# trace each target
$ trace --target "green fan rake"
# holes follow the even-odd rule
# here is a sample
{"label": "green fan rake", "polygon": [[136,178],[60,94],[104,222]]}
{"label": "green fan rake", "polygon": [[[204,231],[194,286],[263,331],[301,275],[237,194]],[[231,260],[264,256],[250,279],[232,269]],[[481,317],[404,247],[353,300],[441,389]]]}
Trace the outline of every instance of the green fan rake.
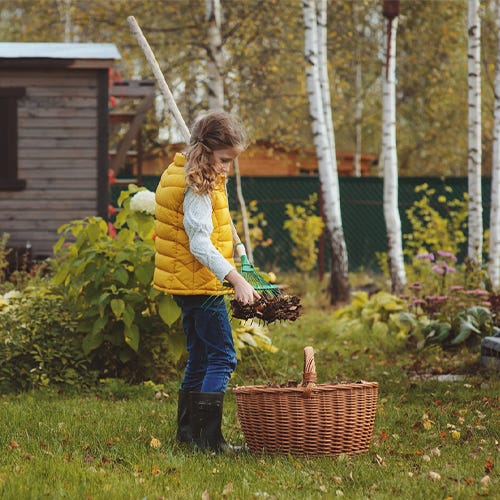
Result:
{"label": "green fan rake", "polygon": [[239,272],[245,279],[261,296],[272,297],[276,297],[282,293],[282,290],[279,285],[271,283],[266,280],[257,272],[255,268],[250,262],[245,254],[240,255],[241,265]]}

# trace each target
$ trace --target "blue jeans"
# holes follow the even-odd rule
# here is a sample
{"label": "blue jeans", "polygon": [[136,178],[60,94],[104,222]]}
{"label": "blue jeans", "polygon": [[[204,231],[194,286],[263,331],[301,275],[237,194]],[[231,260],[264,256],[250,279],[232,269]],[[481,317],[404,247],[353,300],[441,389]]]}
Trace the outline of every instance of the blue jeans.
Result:
{"label": "blue jeans", "polygon": [[183,327],[186,335],[186,343],[188,354],[188,359],[183,380],[181,385],[182,389],[201,392],[225,392],[230,377],[236,366],[236,354],[229,320],[225,302],[223,296],[217,297],[212,297],[204,295],[175,295],[173,298],[182,310]]}

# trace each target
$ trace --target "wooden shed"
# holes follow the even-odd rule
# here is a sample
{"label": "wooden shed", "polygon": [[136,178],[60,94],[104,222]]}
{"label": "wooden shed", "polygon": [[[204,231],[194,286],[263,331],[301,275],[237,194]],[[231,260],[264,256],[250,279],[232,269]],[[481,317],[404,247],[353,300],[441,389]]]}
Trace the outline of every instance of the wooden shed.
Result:
{"label": "wooden shed", "polygon": [[108,197],[108,127],[109,69],[120,56],[115,44],[65,43],[0,43],[0,234],[9,233],[8,245],[18,247],[31,246],[33,255],[39,257],[51,255],[59,226],[71,220],[96,215],[107,217]]}

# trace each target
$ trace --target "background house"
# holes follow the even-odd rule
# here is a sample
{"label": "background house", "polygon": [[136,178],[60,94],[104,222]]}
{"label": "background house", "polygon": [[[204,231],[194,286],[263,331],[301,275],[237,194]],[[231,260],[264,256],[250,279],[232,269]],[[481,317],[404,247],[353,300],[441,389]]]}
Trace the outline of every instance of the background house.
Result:
{"label": "background house", "polygon": [[31,246],[34,256],[46,256],[52,254],[52,247],[57,239],[57,227],[71,220],[96,215],[106,217],[108,206],[108,123],[109,69],[120,56],[115,44],[63,43],[0,43],[0,234],[9,233],[8,245],[16,247]]}
{"label": "background house", "polygon": [[[305,175],[318,175],[318,164],[314,146],[308,151],[287,149],[275,144],[260,141],[251,145],[238,157],[241,176],[266,177],[289,177]],[[136,177],[160,175],[172,159],[175,153],[185,150],[185,143],[171,144],[166,148],[164,156],[152,158],[145,156],[139,162],[135,156],[129,156],[127,174]],[[354,176],[354,152],[336,151],[337,167],[339,176],[348,177]],[[361,176],[366,177],[374,174],[373,170],[377,159],[376,155],[362,153],[361,158]]]}

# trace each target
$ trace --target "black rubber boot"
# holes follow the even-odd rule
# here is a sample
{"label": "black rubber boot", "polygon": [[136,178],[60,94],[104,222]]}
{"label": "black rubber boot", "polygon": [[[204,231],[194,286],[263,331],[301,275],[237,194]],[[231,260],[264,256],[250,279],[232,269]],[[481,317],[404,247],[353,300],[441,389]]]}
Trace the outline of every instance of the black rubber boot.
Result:
{"label": "black rubber boot", "polygon": [[177,431],[176,439],[179,443],[194,443],[191,421],[190,415],[191,409],[190,410],[191,402],[191,391],[188,390],[180,389],[178,395]]}
{"label": "black rubber boot", "polygon": [[241,450],[241,447],[235,447],[228,445],[223,436],[221,430],[223,406],[224,393],[218,392],[205,393],[199,392],[193,392],[191,395],[191,419],[193,436],[196,446],[201,450],[206,450],[231,453]]}

